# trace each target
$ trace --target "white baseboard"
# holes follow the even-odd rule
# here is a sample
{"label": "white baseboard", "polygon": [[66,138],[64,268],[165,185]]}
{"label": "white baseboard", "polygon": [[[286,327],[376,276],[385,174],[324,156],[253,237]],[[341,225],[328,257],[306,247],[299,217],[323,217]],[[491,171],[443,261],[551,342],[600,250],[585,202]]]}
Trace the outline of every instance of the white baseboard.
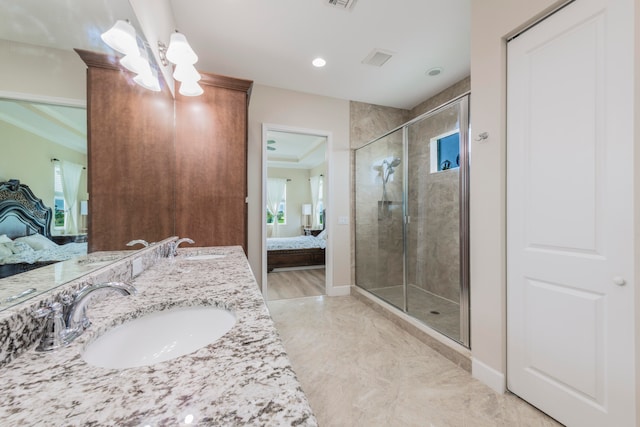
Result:
{"label": "white baseboard", "polygon": [[472,357],[472,376],[480,381],[498,393],[502,394],[506,392],[505,374],[498,371],[475,358]]}
{"label": "white baseboard", "polygon": [[345,296],[350,295],[351,290],[351,286],[349,285],[345,285],[341,286],[334,286],[329,288],[327,294],[329,296]]}

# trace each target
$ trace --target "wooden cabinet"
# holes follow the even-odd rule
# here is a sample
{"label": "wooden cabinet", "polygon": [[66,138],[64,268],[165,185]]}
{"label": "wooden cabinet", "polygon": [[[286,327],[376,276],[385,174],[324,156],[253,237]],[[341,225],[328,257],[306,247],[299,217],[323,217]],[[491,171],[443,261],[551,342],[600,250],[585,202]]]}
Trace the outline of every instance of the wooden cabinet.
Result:
{"label": "wooden cabinet", "polygon": [[247,210],[246,206],[247,108],[252,82],[203,73],[201,84],[205,93],[197,97],[186,97],[176,94],[175,100],[165,86],[161,92],[153,92],[140,87],[131,80],[132,75],[119,67],[115,58],[107,55],[77,50],[87,65],[88,167],[89,212],[88,223],[89,251],[130,249],[125,244],[134,239],[157,241],[173,235],[192,238],[197,246],[240,245],[246,250]]}
{"label": "wooden cabinet", "polygon": [[200,83],[205,93],[197,97],[176,96],[176,235],[193,238],[197,246],[240,245],[247,250],[247,117],[248,101],[252,82],[248,81],[202,73],[203,77]]}
{"label": "wooden cabinet", "polygon": [[173,98],[166,87],[162,92],[151,92],[132,82],[132,73],[124,71],[118,66],[117,59],[108,55],[78,50],[78,53],[87,65],[88,175],[89,208],[88,225],[88,252],[127,249],[126,243],[134,239],[158,241],[174,234],[174,198],[175,166],[173,116]]}

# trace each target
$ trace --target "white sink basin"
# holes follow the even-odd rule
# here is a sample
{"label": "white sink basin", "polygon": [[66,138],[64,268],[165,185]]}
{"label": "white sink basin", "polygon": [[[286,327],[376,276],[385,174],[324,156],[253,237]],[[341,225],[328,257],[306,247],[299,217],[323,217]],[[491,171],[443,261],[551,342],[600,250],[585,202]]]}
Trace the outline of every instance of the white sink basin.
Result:
{"label": "white sink basin", "polygon": [[200,255],[194,255],[186,256],[185,259],[190,260],[208,260],[224,258],[226,255],[206,254],[202,254]]}
{"label": "white sink basin", "polygon": [[216,341],[231,329],[237,320],[232,312],[220,308],[203,306],[176,308],[152,313],[140,318],[125,323],[109,330],[87,346],[82,355],[83,359],[90,365],[116,369],[136,367],[150,365],[188,354]]}

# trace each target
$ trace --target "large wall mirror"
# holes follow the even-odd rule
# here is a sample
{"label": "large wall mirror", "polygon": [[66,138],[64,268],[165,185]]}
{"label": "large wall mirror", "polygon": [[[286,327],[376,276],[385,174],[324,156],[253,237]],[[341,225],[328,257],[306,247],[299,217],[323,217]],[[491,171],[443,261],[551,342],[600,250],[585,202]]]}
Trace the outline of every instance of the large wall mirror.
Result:
{"label": "large wall mirror", "polygon": [[[0,279],[0,311],[87,273],[127,254],[86,258],[86,240],[87,228],[90,224],[88,205],[87,181],[89,173],[87,161],[86,66],[72,49],[76,48],[106,53],[112,52],[100,39],[100,34],[108,29],[119,19],[129,20],[141,36],[142,32],[128,0],[114,0],[107,2],[95,0],[52,0],[45,2],[34,0],[24,0],[14,7],[7,4],[1,6],[4,25],[0,26],[0,53],[5,60],[0,75],[0,181],[17,180],[24,185],[53,212],[48,239],[59,246],[76,246],[69,250],[69,260],[42,268]],[[1,243],[3,233],[0,227],[0,250],[13,250],[8,263],[16,261],[15,252],[26,246],[9,242]],[[26,254],[26,264],[51,264],[39,255]],[[31,249],[44,245],[46,250],[58,250],[36,241]],[[65,259],[65,255],[55,254],[52,260]],[[16,235],[7,237],[14,243]],[[6,264],[0,260],[0,269]],[[26,230],[25,234],[32,234],[32,230]]]}

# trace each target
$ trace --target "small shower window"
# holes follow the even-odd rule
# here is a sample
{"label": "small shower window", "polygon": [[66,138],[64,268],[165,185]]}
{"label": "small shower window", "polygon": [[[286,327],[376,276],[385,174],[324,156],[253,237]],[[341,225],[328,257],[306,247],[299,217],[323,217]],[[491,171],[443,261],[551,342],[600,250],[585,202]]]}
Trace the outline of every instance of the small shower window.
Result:
{"label": "small shower window", "polygon": [[460,137],[459,130],[454,130],[454,131],[439,135],[430,140],[430,169],[431,173],[441,172],[446,170],[459,168]]}

